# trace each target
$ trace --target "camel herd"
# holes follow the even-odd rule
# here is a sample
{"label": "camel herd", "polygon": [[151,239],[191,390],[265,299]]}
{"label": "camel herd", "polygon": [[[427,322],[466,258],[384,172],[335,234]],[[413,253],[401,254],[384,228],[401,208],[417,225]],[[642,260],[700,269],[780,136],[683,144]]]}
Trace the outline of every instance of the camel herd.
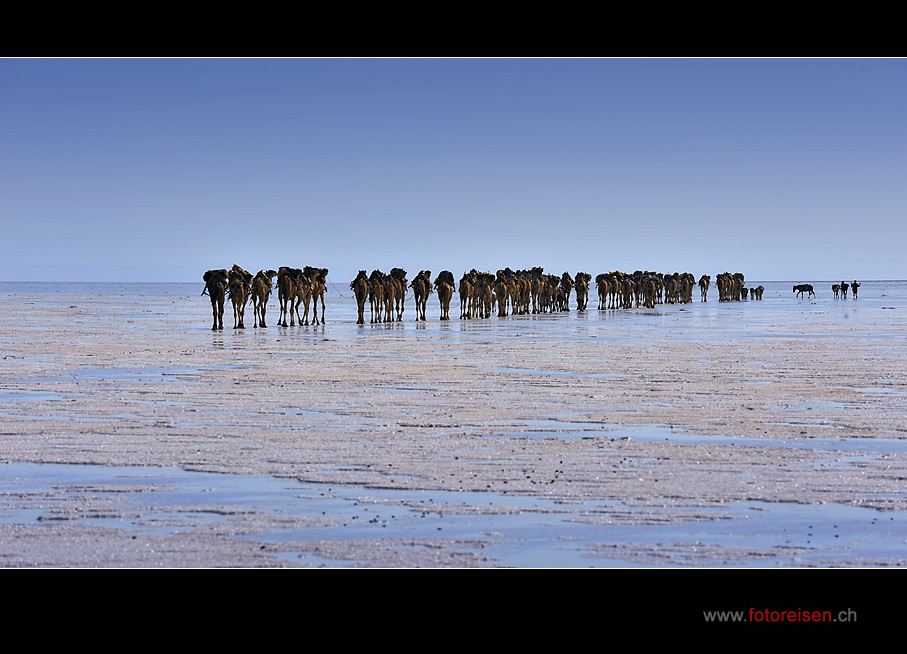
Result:
{"label": "camel herd", "polygon": [[[370,304],[370,323],[398,322],[403,320],[406,297],[411,289],[415,300],[416,321],[425,321],[428,296],[437,291],[442,320],[450,320],[450,304],[455,292],[459,295],[460,319],[488,319],[494,312],[498,317],[568,311],[574,290],[577,311],[586,311],[592,286],[592,275],[578,271],[574,277],[566,272],[559,276],[545,273],[542,267],[526,270],[501,269],[494,274],[473,269],[463,274],[458,284],[450,271],[443,271],[433,279],[430,270],[421,270],[410,283],[405,270],[394,267],[388,275],[377,269],[368,274],[363,269],[350,284],[357,302],[357,324],[364,324],[365,305]],[[277,270],[261,270],[255,276],[235,264],[231,269],[208,270],[204,274],[205,287],[202,293],[211,297],[214,330],[223,329],[223,314],[226,297],[233,305],[235,330],[244,328],[245,306],[254,304],[254,327],[266,327],[266,308],[272,289],[277,289],[280,308],[279,326],[309,325],[309,308],[312,307],[312,324],[324,324],[327,268],[299,268],[281,267]],[[694,289],[698,285],[702,303],[707,301],[712,277],[703,274],[698,281],[689,273],[666,274],[639,270],[631,274],[614,271],[595,276],[599,310],[652,308],[657,304],[692,303]],[[762,299],[764,287],[746,288],[743,273],[724,273],[715,278],[720,302]],[[856,280],[850,284],[843,282],[831,286],[835,299],[846,298],[849,289],[856,300],[859,284]],[[797,295],[815,295],[812,285],[802,284],[792,288]]]}
{"label": "camel herd", "polygon": [[[403,320],[406,296],[411,289],[415,300],[416,321],[425,321],[428,296],[437,292],[442,320],[450,320],[450,303],[455,293],[459,293],[460,319],[488,319],[494,312],[499,317],[569,311],[571,295],[575,292],[577,311],[586,311],[592,287],[592,274],[578,271],[574,277],[566,272],[559,276],[545,273],[542,267],[514,271],[507,267],[494,274],[473,269],[463,274],[458,285],[451,271],[442,271],[433,280],[431,270],[421,270],[410,283],[405,270],[394,267],[389,274],[374,269],[370,275],[363,269],[349,285],[357,301],[357,324],[365,324],[365,305],[370,304],[370,323],[398,322]],[[303,269],[282,267],[277,270],[263,270],[254,275],[235,264],[231,269],[208,270],[204,275],[205,287],[202,293],[211,296],[214,330],[222,329],[225,299],[230,298],[234,312],[234,329],[243,329],[246,304],[254,304],[254,327],[266,327],[266,307],[273,287],[278,290],[280,309],[279,326],[308,325],[311,305],[313,324],[324,324],[326,282],[328,269],[307,266]],[[631,274],[614,271],[597,275],[595,281],[600,310],[642,307],[651,308],[660,303],[690,303],[697,282],[691,273],[667,274],[638,270]],[[742,273],[721,273],[716,279],[720,302],[761,298],[763,287],[746,289]],[[706,302],[712,278],[704,274],[698,281],[702,302]],[[317,310],[321,301],[320,318]]]}
{"label": "camel herd", "polygon": [[[321,301],[321,324],[324,320],[327,268],[320,269],[307,266],[303,269],[282,267],[278,270],[261,270],[255,276],[234,263],[230,270],[225,269],[207,270],[203,276],[206,285],[201,295],[209,294],[211,300],[213,315],[213,330],[223,329],[223,313],[226,296],[231,300],[234,313],[234,329],[243,329],[245,306],[251,302],[254,309],[254,327],[267,327],[265,320],[267,303],[270,297],[275,276],[281,312],[277,324],[286,327],[289,315],[289,326],[309,324],[308,315],[310,305],[313,301],[313,324],[319,324],[317,305]],[[299,313],[299,308],[304,303],[304,318]]]}

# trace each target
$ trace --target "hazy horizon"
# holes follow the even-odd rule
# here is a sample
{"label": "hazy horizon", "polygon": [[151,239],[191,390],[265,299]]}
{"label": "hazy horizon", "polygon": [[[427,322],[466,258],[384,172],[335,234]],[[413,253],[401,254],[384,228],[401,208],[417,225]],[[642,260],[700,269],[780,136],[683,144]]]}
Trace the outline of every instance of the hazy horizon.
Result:
{"label": "hazy horizon", "polygon": [[0,209],[5,233],[0,245],[0,281],[196,282],[210,268],[328,267],[334,284],[348,283],[360,269],[452,270],[545,267],[546,273],[656,270],[713,275],[740,271],[752,280],[896,280],[907,277],[903,267],[907,89],[907,60],[894,59],[1,59],[0,64]]}

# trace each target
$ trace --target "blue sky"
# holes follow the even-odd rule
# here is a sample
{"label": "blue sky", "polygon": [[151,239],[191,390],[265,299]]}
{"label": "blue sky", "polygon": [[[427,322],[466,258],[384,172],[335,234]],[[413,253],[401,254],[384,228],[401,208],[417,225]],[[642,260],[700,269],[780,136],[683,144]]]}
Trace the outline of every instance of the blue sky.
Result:
{"label": "blue sky", "polygon": [[628,270],[688,271],[697,275],[742,271],[752,280],[903,279],[907,237],[907,60],[593,59],[1,59],[0,69],[0,281],[199,281],[205,270],[238,264],[251,271],[284,265],[329,267],[334,283],[348,282],[361,269],[453,270],[543,267],[549,272]]}

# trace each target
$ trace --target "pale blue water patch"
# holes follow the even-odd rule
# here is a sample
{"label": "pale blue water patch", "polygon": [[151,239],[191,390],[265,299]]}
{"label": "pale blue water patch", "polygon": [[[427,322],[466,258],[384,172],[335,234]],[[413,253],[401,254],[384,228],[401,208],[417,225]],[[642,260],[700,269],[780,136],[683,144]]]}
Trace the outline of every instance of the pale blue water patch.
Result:
{"label": "pale blue water patch", "polygon": [[48,391],[22,390],[10,390],[0,389],[0,403],[11,402],[39,402],[64,398],[66,394]]}
{"label": "pale blue water patch", "polygon": [[[176,468],[134,468],[75,465],[0,464],[0,484],[9,498],[0,509],[0,523],[25,525],[58,524],[111,528],[159,536],[199,530],[202,534],[214,523],[226,523],[236,516],[274,517],[260,532],[240,536],[245,540],[291,544],[324,541],[368,543],[383,548],[382,541],[411,539],[415,548],[424,540],[447,539],[476,544],[451,546],[451,551],[472,552],[491,565],[510,567],[578,567],[722,565],[749,567],[838,564],[843,560],[858,564],[861,559],[904,561],[907,514],[902,511],[878,511],[854,506],[751,502],[737,502],[725,506],[688,508],[635,507],[616,502],[573,502],[567,505],[556,499],[499,493],[373,489],[348,486],[308,484],[267,476],[250,476],[189,472]],[[280,559],[351,567],[363,561],[334,560],[310,554],[301,546],[296,556],[283,552]],[[705,546],[728,552],[727,563],[696,555]],[[311,526],[300,527],[292,518],[306,519]],[[32,494],[40,498],[40,507],[27,500]]]}
{"label": "pale blue water patch", "polygon": [[854,390],[863,393],[894,397],[907,397],[907,390],[885,387],[879,387],[874,386],[870,387],[840,387],[850,390]]}

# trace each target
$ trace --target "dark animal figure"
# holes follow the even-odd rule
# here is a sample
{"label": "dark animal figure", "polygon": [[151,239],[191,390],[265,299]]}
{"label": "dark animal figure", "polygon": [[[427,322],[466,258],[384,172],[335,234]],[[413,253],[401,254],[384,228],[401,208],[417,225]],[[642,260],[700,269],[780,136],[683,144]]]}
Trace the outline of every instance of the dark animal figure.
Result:
{"label": "dark animal figure", "polygon": [[812,285],[806,284],[802,284],[793,286],[793,291],[799,296],[803,296],[804,293],[807,293],[807,297],[814,297],[815,295],[814,290]]}
{"label": "dark animal figure", "polygon": [[832,287],[832,288],[834,299],[839,299],[840,291],[840,285],[835,283]]}
{"label": "dark animal figure", "polygon": [[853,294],[853,298],[857,300],[857,297],[858,289],[860,285],[855,279],[851,285],[851,289]]}
{"label": "dark animal figure", "polygon": [[368,297],[369,288],[368,277],[365,270],[360,270],[358,276],[350,283],[350,288],[354,291],[357,303],[358,315],[356,324],[364,324],[364,307]]}
{"label": "dark animal figure", "polygon": [[430,295],[432,286],[431,281],[431,270],[421,270],[410,285],[414,292],[414,296],[416,307],[416,320],[426,321],[426,309],[428,296]]}
{"label": "dark animal figure", "polygon": [[391,279],[394,285],[394,302],[396,313],[396,320],[401,322],[405,307],[405,300],[407,289],[408,281],[406,277],[407,273],[403,268],[393,268],[391,271]]}
{"label": "dark animal figure", "polygon": [[841,289],[842,299],[846,299],[849,286],[848,284],[842,281],[841,285]]}
{"label": "dark animal figure", "polygon": [[[326,278],[329,271],[327,268],[320,269],[308,266],[303,269],[304,276],[308,280],[311,294],[313,310],[313,324],[319,324],[318,311],[317,307],[320,299],[321,305],[321,317],[320,324],[324,324],[326,282]],[[305,300],[305,324],[308,325],[308,299]]]}
{"label": "dark animal figure", "polygon": [[449,315],[449,309],[450,303],[455,287],[455,283],[453,275],[450,271],[442,271],[436,279],[434,283],[434,287],[438,294],[441,311],[441,321],[450,320]]}
{"label": "dark animal figure", "polygon": [[271,292],[271,286],[273,279],[278,273],[273,270],[260,270],[252,281],[250,298],[253,302],[254,318],[254,323],[253,327],[267,328],[265,320],[267,305]]}
{"label": "dark animal figure", "polygon": [[209,270],[204,273],[203,278],[205,285],[202,295],[208,294],[211,300],[213,316],[213,323],[212,330],[223,330],[223,316],[226,292],[228,284],[228,272],[225,268],[224,269]]}
{"label": "dark animal figure", "polygon": [[234,329],[245,329],[244,324],[244,312],[250,296],[253,277],[249,272],[234,264],[232,268],[228,273],[228,284],[227,286],[228,294],[232,302],[234,311]]}
{"label": "dark animal figure", "polygon": [[592,279],[591,274],[583,272],[577,272],[575,279],[575,284],[577,307],[577,311],[586,311],[588,300],[589,285]]}

